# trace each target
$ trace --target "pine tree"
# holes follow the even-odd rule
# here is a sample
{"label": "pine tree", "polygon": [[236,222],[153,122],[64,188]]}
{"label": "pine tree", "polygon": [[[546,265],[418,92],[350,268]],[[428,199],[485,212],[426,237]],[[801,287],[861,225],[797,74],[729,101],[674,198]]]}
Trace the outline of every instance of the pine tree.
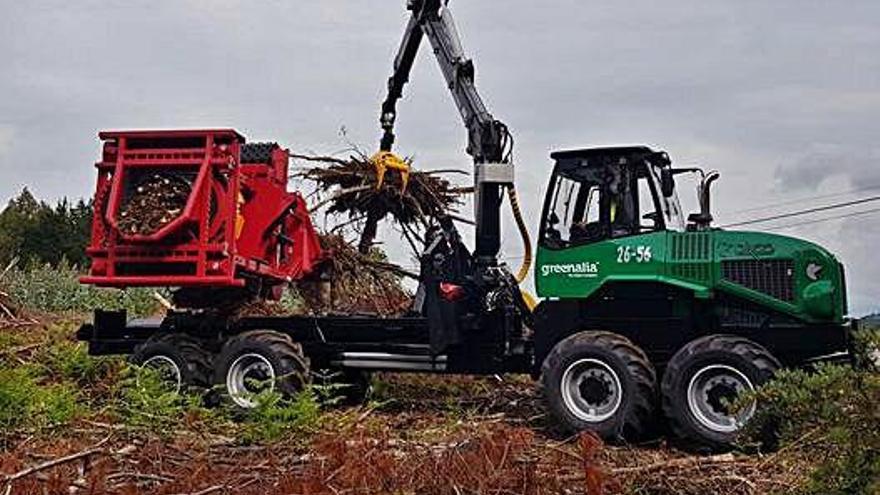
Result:
{"label": "pine tree", "polygon": [[56,265],[64,260],[81,267],[86,265],[88,260],[85,254],[85,247],[89,240],[93,207],[91,203],[80,200],[74,205],[66,198],[59,201],[53,206],[45,202],[37,200],[26,187],[18,196],[12,199],[0,214],[0,264],[6,264],[16,258],[22,263],[45,263]]}

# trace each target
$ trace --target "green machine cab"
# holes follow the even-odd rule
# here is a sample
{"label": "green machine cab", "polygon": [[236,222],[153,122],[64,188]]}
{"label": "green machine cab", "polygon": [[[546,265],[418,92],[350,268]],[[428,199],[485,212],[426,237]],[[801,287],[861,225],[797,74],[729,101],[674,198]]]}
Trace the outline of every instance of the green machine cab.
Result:
{"label": "green machine cab", "polygon": [[[576,306],[579,317],[598,327],[631,327],[636,340],[670,340],[659,333],[671,332],[684,338],[721,331],[744,332],[770,344],[802,340],[800,344],[777,354],[784,361],[794,361],[828,348],[829,339],[844,340],[846,333],[839,330],[847,314],[843,266],[824,248],[803,240],[768,233],[733,231],[710,227],[709,188],[718,174],[704,174],[699,190],[701,211],[683,218],[673,177],[684,172],[702,172],[697,169],[673,169],[667,154],[644,147],[618,147],[564,151],[551,154],[556,162],[544,204],[535,271],[536,288],[547,309]],[[620,312],[606,309],[609,303]]]}
{"label": "green machine cab", "polygon": [[[642,282],[660,283],[690,292],[699,300],[710,301],[720,294],[758,304],[806,323],[841,322],[846,312],[842,265],[826,250],[812,243],[794,238],[764,233],[727,231],[708,227],[711,218],[705,210],[690,216],[690,224],[685,223],[675,188],[669,186],[669,178],[679,170],[672,169],[667,156],[642,147],[629,148],[603,148],[553,153],[556,165],[545,205],[536,272],[536,285],[540,296],[548,298],[588,298],[604,286],[615,283]],[[709,182],[704,181],[702,195],[707,198]]]}

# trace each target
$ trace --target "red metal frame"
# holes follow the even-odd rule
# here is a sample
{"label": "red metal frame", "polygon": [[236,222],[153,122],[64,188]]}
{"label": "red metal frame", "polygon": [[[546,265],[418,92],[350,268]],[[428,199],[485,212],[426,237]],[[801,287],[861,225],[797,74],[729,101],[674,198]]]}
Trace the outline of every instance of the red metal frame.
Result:
{"label": "red metal frame", "polygon": [[[250,281],[263,288],[298,279],[308,274],[322,254],[304,199],[299,194],[287,191],[288,152],[278,147],[272,151],[270,163],[252,164],[240,163],[240,150],[246,139],[232,129],[207,130],[135,131],[103,132],[98,135],[104,143],[102,160],[95,164],[98,170],[91,243],[87,251],[93,262],[89,275],[81,278],[83,283],[114,287],[159,286],[243,287]],[[192,191],[181,214],[154,233],[143,235],[120,232],[118,220],[128,190],[133,187],[138,175],[158,172],[191,176]]]}

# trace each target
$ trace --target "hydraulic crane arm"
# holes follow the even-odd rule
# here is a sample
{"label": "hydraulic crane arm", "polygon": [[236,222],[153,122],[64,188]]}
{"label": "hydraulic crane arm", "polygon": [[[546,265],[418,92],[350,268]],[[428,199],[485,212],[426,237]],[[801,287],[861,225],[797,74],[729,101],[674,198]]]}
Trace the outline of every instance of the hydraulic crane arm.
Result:
{"label": "hydraulic crane arm", "polygon": [[452,16],[443,0],[409,0],[407,7],[412,13],[395,59],[393,73],[388,82],[388,95],[382,105],[380,122],[384,132],[380,144],[380,151],[390,152],[394,142],[394,126],[396,118],[396,104],[401,97],[423,37],[427,36],[442,72],[468,131],[467,153],[473,157],[475,165],[476,254],[478,262],[493,266],[500,246],[500,209],[503,188],[513,185],[512,138],[505,124],[493,117],[487,110],[474,84],[474,65],[465,55]]}
{"label": "hydraulic crane arm", "polygon": [[394,71],[388,82],[388,95],[382,106],[380,121],[384,132],[380,148],[384,151],[390,151],[394,141],[393,129],[396,117],[396,104],[401,97],[423,37],[427,35],[436,56],[438,63],[468,131],[469,141],[467,151],[477,163],[509,163],[511,159],[512,140],[505,124],[493,118],[486,108],[474,84],[474,64],[465,55],[450,11],[441,0],[410,0],[407,8],[413,12],[404,34],[394,65]]}

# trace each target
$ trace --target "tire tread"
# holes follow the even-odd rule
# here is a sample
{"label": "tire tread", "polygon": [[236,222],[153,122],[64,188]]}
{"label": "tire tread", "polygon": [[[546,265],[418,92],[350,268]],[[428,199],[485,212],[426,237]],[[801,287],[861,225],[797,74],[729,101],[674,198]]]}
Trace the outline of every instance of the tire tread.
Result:
{"label": "tire tread", "polygon": [[[303,389],[310,381],[310,360],[305,356],[301,344],[294,342],[290,336],[273,330],[250,330],[230,337],[223,346],[221,353],[222,358],[217,361],[222,362],[224,369],[228,364],[227,354],[233,349],[248,342],[257,342],[267,346],[279,359],[287,371],[283,374],[290,378],[280,381],[279,390],[287,395],[297,389]],[[224,383],[226,379],[221,379],[221,375],[225,377],[225,370],[217,369],[215,373],[215,382]]]}
{"label": "tire tread", "polygon": [[[638,437],[644,433],[653,417],[654,403],[657,383],[655,370],[647,356],[641,349],[624,336],[612,332],[602,331],[583,331],[574,334],[557,343],[542,363],[540,388],[545,400],[549,405],[551,392],[547,390],[548,385],[543,378],[549,376],[553,368],[561,366],[567,349],[586,345],[606,348],[623,360],[637,388],[627,414],[619,424],[614,440],[626,437]],[[551,405],[550,411],[556,415]]]}
{"label": "tire tread", "polygon": [[753,364],[762,374],[761,380],[769,379],[781,366],[780,362],[764,347],[742,336],[723,334],[714,334],[692,340],[679,350],[668,363],[664,372],[661,383],[661,407],[673,435],[679,439],[716,451],[720,451],[729,448],[728,444],[711,440],[701,436],[683,420],[682,416],[690,413],[679,411],[679,401],[675,399],[676,389],[676,379],[681,376],[689,362],[695,356],[709,352],[726,352],[736,355]]}
{"label": "tire tread", "polygon": [[202,387],[208,387],[211,382],[213,354],[205,348],[202,341],[192,336],[177,332],[156,334],[134,348],[131,359],[134,363],[141,363],[151,356],[150,349],[154,347],[167,345],[177,351],[186,364],[188,376],[184,378],[187,385]]}

